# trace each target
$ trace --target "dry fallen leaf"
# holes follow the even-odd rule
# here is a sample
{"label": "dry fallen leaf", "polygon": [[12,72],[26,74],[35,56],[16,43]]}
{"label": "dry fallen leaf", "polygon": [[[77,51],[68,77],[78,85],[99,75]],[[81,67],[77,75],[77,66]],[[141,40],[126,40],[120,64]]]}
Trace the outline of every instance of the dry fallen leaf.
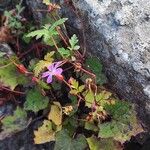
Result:
{"label": "dry fallen leaf", "polygon": [[61,106],[59,102],[54,102],[54,105],[51,105],[51,109],[48,116],[48,119],[55,123],[55,125],[59,126],[60,124],[61,126],[62,120],[62,110]]}
{"label": "dry fallen leaf", "polygon": [[34,139],[35,144],[40,144],[52,141],[55,141],[55,133],[52,128],[52,122],[47,120],[44,120],[43,125],[40,127],[39,127],[37,131],[34,131],[35,138]]}

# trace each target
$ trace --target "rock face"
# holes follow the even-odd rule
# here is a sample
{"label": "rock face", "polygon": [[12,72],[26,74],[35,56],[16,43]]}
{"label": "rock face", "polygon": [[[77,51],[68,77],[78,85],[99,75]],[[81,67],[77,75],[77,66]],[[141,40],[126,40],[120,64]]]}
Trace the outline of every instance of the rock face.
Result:
{"label": "rock face", "polygon": [[[68,23],[71,28],[82,31],[80,23],[82,19],[84,25],[85,37],[86,44],[88,51],[100,58],[104,66],[105,71],[110,82],[111,88],[115,90],[122,98],[131,101],[137,105],[138,114],[142,120],[146,123],[147,127],[150,128],[150,1],[148,0],[96,0],[73,0],[73,4],[72,8],[70,8],[64,4],[62,12],[64,16],[68,16],[70,21],[72,22]],[[72,16],[71,13],[73,8],[79,15],[80,13],[81,20]],[[65,3],[61,0],[61,4]]]}
{"label": "rock face", "polygon": [[44,4],[43,6],[42,0],[26,0],[26,3],[28,7],[28,10],[32,12],[35,22],[39,24],[43,21],[42,20],[45,16],[46,12],[43,10],[46,10],[46,6]]}

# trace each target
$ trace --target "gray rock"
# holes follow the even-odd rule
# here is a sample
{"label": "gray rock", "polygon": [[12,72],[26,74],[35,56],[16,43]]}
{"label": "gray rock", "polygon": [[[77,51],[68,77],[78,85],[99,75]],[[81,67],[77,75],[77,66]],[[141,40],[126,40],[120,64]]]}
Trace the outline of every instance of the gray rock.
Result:
{"label": "gray rock", "polygon": [[43,144],[38,145],[34,144],[33,138],[34,138],[33,132],[35,124],[34,126],[34,124],[32,125],[27,129],[25,129],[25,130],[15,134],[13,136],[9,137],[8,137],[4,140],[0,141],[0,150],[53,150],[54,148],[53,149],[54,145],[54,142],[50,142]]}
{"label": "gray rock", "polygon": [[0,13],[6,10],[9,10],[13,8],[18,4],[21,2],[21,4],[23,0],[0,0]]}
{"label": "gray rock", "polygon": [[[111,88],[115,90],[122,98],[130,101],[136,104],[138,113],[138,115],[143,121],[147,126],[150,130],[150,1],[148,0],[104,0],[106,1],[98,0],[73,0],[73,6],[77,12],[80,15],[84,25],[86,44],[88,51],[100,58],[104,66],[105,71],[110,82]],[[63,15],[67,15],[71,21],[68,25],[72,28],[72,21],[77,22],[78,18],[73,18],[67,13],[69,9],[73,13],[70,8],[64,5]],[[77,26],[76,25],[76,30],[83,30]],[[62,5],[63,1],[61,0]]]}
{"label": "gray rock", "polygon": [[9,56],[11,56],[13,53],[14,55],[14,53],[8,44],[4,43],[0,43],[0,52],[4,52],[5,53]]}
{"label": "gray rock", "polygon": [[46,11],[44,13],[44,10],[46,10],[46,4],[45,6],[42,2],[42,0],[26,0],[26,3],[30,11],[32,12],[33,16],[34,19],[36,23],[41,23],[43,18],[45,17]]}

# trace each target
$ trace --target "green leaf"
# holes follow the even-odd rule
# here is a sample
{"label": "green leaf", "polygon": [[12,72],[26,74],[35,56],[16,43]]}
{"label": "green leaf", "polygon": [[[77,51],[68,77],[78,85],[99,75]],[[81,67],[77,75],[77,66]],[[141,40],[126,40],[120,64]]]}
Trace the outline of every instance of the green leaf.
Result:
{"label": "green leaf", "polygon": [[69,41],[70,45],[71,46],[67,48],[71,50],[71,51],[75,50],[79,50],[80,46],[78,45],[77,45],[79,40],[78,39],[76,35],[74,34]]}
{"label": "green leaf", "polygon": [[27,37],[36,37],[36,39],[42,38],[43,36],[43,41],[47,44],[51,46],[55,45],[54,44],[52,40],[52,36],[54,40],[56,40],[55,43],[57,41],[56,39],[58,39],[58,32],[56,31],[56,27],[59,26],[64,23],[67,19],[68,18],[63,18],[61,19],[60,19],[52,24],[53,25],[47,24],[44,26],[43,25],[43,29],[38,30],[30,32],[31,33],[27,34]]}
{"label": "green leaf", "polygon": [[94,95],[93,91],[87,90],[89,91],[86,91],[85,100],[86,102],[86,106],[91,107],[91,104],[93,104],[95,98]]}
{"label": "green leaf", "polygon": [[44,124],[40,127],[39,127],[37,131],[35,129],[34,133],[35,137],[34,138],[34,143],[37,144],[41,144],[52,141],[55,141],[55,131],[53,131],[52,126],[52,122],[47,120],[44,120],[43,123]]}
{"label": "green leaf", "polygon": [[2,57],[7,54],[4,52],[0,52],[0,57]]}
{"label": "green leaf", "polygon": [[40,73],[43,69],[48,67],[48,66],[52,64],[52,62],[49,62],[44,60],[40,60],[36,65],[34,69],[34,73],[36,77],[38,77]]}
{"label": "green leaf", "polygon": [[72,90],[71,88],[70,93],[70,94],[77,95],[77,94],[82,92],[84,90],[85,86],[86,85],[83,85],[79,86],[78,80],[77,82],[74,78],[70,78],[69,82],[70,82]]}
{"label": "green leaf", "polygon": [[28,91],[26,100],[24,104],[24,108],[25,110],[29,110],[35,112],[39,112],[37,111],[45,109],[48,105],[49,100],[48,97],[42,95],[40,91],[38,89],[34,88],[35,89],[30,89],[32,90]]}
{"label": "green leaf", "polygon": [[22,29],[23,28],[22,24],[21,20],[22,22],[22,19],[21,14],[24,9],[24,7],[21,7],[20,3],[19,5],[16,5],[15,14],[15,16],[13,12],[14,11],[5,11],[4,14],[8,19],[7,24],[8,27],[14,29],[19,30],[17,29]]}
{"label": "green leaf", "polygon": [[25,111],[22,109],[18,107],[17,108],[16,110],[15,110],[13,115],[7,116],[1,121],[3,125],[2,128],[2,129],[7,131],[8,132],[15,132],[23,130],[26,126],[27,124],[27,115],[26,111]]}
{"label": "green leaf", "polygon": [[40,60],[35,66],[34,71],[35,76],[38,77],[40,73],[43,69],[49,67],[47,66],[51,65],[54,59],[53,60],[53,56],[55,52],[53,51],[52,51],[48,53],[44,56],[44,60]]}
{"label": "green leaf", "polygon": [[87,145],[87,143],[85,137],[82,135],[78,135],[77,138],[74,139],[70,137],[67,131],[68,130],[63,130],[59,132],[56,134],[56,142],[54,150],[82,150],[86,149]]}
{"label": "green leaf", "polygon": [[85,122],[85,124],[84,128],[88,130],[91,130],[97,132],[99,130],[98,127],[93,123],[95,122]]}
{"label": "green leaf", "polygon": [[102,91],[95,96],[97,103],[103,107],[104,107],[104,106],[108,101],[109,99],[112,95],[112,93],[105,90]]}
{"label": "green leaf", "polygon": [[68,132],[69,136],[73,136],[73,135],[76,130],[78,126],[78,122],[76,118],[78,117],[76,116],[73,116],[65,118],[65,120],[63,122],[63,129],[66,129]]}
{"label": "green leaf", "polygon": [[126,102],[122,101],[116,101],[114,105],[106,105],[105,107],[106,111],[110,114],[112,119],[111,122],[110,122],[99,124],[99,137],[103,138],[107,138],[111,137],[115,139],[116,141],[120,141],[122,143],[126,141],[126,140],[130,140],[131,136],[134,136],[139,133],[143,131],[142,127],[140,125],[137,120],[135,112],[131,106]]}
{"label": "green leaf", "polygon": [[98,140],[95,136],[91,136],[93,137],[87,138],[87,141],[89,145],[90,150],[121,150],[122,149],[121,146],[118,146],[120,145],[111,138],[103,139]]}
{"label": "green leaf", "polygon": [[22,84],[22,85],[27,83],[27,78],[22,74],[18,72],[18,70],[14,64],[12,64],[12,63],[9,59],[1,58],[0,59],[0,84],[4,86],[10,87],[11,90],[14,90],[17,85]]}
{"label": "green leaf", "polygon": [[112,122],[108,123],[104,123],[99,125],[100,129],[99,133],[99,137],[104,138],[112,138],[113,136],[113,138],[117,135],[118,137],[118,132],[120,135],[120,131],[118,127],[117,126],[116,122]]}
{"label": "green leaf", "polygon": [[49,30],[50,32],[51,33],[56,27],[61,25],[67,21],[69,19],[67,18],[62,18],[60,19],[54,23],[52,25]]}
{"label": "green leaf", "polygon": [[39,80],[38,83],[41,88],[48,90],[50,89],[50,86],[48,84],[41,80]]}
{"label": "green leaf", "polygon": [[[100,146],[100,141],[98,141],[98,140],[95,136],[91,136],[93,137],[87,138],[87,140],[90,150],[102,150]],[[103,148],[103,150],[104,150],[104,149]]]}
{"label": "green leaf", "polygon": [[29,44],[31,40],[31,37],[27,37],[27,33],[24,33],[22,37],[22,40],[27,44]]}
{"label": "green leaf", "polygon": [[100,84],[101,85],[106,82],[106,78],[102,72],[102,65],[98,58],[94,57],[93,57],[86,59],[86,64],[87,68],[91,70],[96,76],[97,85],[98,84]]}
{"label": "green leaf", "polygon": [[104,107],[107,112],[111,115],[114,120],[120,121],[126,123],[128,123],[130,121],[132,113],[133,114],[135,115],[135,113],[133,113],[133,109],[131,105],[127,102],[119,100],[116,100],[115,105],[107,105],[106,103],[105,107]]}
{"label": "green leaf", "polygon": [[58,51],[63,58],[67,58],[71,55],[69,50],[64,48],[59,48]]}

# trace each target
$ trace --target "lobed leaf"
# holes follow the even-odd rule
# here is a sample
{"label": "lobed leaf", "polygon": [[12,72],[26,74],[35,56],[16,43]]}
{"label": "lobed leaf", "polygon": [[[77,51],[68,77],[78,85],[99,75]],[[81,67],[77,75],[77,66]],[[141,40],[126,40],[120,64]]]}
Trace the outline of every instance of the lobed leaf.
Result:
{"label": "lobed leaf", "polygon": [[54,105],[51,105],[51,109],[48,115],[48,119],[55,123],[55,125],[59,126],[60,125],[62,124],[62,108],[59,102],[54,102]]}
{"label": "lobed leaf", "polygon": [[36,88],[33,89],[29,90],[31,91],[28,91],[25,103],[24,104],[24,108],[25,110],[29,110],[35,112],[39,112],[37,111],[45,109],[48,105],[49,101],[48,97],[42,95],[40,91]]}
{"label": "lobed leaf", "polygon": [[27,79],[23,74],[19,73],[19,72],[16,66],[13,64],[12,63],[9,59],[4,58],[0,58],[0,84],[4,86],[10,87],[11,90],[14,90],[17,85],[22,84],[22,85],[26,83],[27,83]]}
{"label": "lobed leaf", "polygon": [[86,64],[87,68],[91,70],[96,76],[96,78],[97,84],[103,85],[102,84],[106,83],[106,78],[104,74],[102,72],[102,65],[98,58],[94,57],[90,57],[92,58],[87,58],[86,60]]}
{"label": "lobed leaf", "polygon": [[86,149],[87,145],[86,138],[82,135],[78,135],[77,138],[74,139],[70,137],[67,130],[63,130],[59,132],[56,134],[56,141],[54,150],[82,150]]}
{"label": "lobed leaf", "polygon": [[52,128],[52,122],[47,120],[45,120],[44,119],[43,124],[42,126],[37,129],[39,130],[35,130],[34,133],[35,137],[34,138],[34,143],[37,144],[41,144],[52,141],[55,141],[55,133]]}

